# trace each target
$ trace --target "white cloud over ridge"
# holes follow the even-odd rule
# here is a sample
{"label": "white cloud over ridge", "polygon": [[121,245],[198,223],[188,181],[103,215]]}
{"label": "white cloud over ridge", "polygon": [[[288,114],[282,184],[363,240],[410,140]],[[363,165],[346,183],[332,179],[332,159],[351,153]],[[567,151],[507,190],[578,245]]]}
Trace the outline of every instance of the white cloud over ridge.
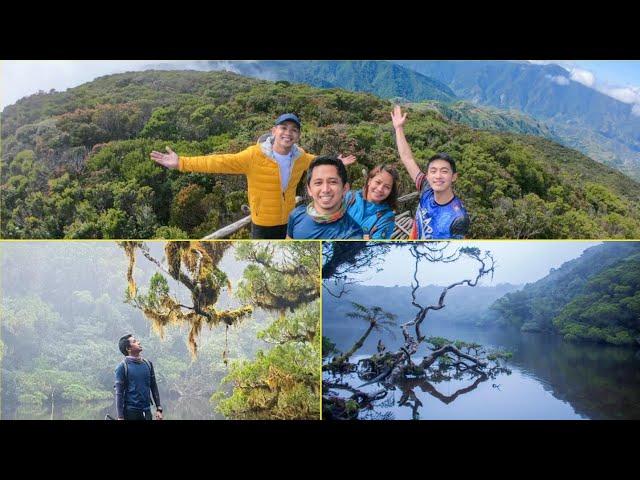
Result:
{"label": "white cloud over ridge", "polygon": [[604,87],[602,92],[624,103],[640,104],[640,87]]}
{"label": "white cloud over ridge", "polygon": [[578,68],[573,68],[570,72],[570,76],[571,80],[575,81],[589,87],[593,88],[596,82],[595,75],[590,71]]}
{"label": "white cloud over ridge", "polygon": [[640,116],[640,87],[628,86],[624,87],[612,86],[605,84],[596,86],[596,89],[602,93],[611,97],[623,103],[631,105],[631,114],[635,116]]}
{"label": "white cloud over ridge", "polygon": [[561,75],[555,76],[550,75],[546,75],[546,78],[550,79],[553,82],[559,85],[564,86],[569,85],[570,81],[568,78]]}

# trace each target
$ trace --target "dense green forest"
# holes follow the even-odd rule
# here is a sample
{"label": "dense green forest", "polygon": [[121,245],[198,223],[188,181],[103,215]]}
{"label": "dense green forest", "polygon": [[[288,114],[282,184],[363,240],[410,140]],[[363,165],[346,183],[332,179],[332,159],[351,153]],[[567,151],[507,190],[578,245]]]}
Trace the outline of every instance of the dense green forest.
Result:
{"label": "dense green forest", "polygon": [[[114,370],[123,357],[118,350],[118,338],[125,333],[134,333],[142,342],[145,357],[153,361],[167,418],[319,418],[319,379],[320,351],[314,336],[320,321],[318,300],[298,302],[286,317],[271,309],[252,293],[267,286],[277,294],[284,289],[294,290],[304,285],[305,278],[294,285],[272,270],[281,268],[283,260],[272,256],[291,256],[311,268],[318,255],[318,245],[305,242],[306,250],[291,251],[296,245],[279,247],[266,244],[255,248],[247,243],[231,247],[220,259],[218,274],[213,276],[205,258],[203,262],[207,279],[224,278],[224,288],[219,288],[216,298],[219,313],[250,304],[252,313],[240,322],[227,323],[228,319],[221,315],[222,324],[212,324],[198,330],[192,339],[185,324],[171,322],[160,329],[142,312],[138,310],[127,289],[127,266],[129,259],[123,249],[110,242],[88,243],[22,243],[4,244],[2,251],[2,418],[99,418],[97,413],[108,411],[113,415]],[[140,244],[132,274],[138,285],[136,298],[159,299],[163,284],[169,296],[189,306],[189,292],[182,284],[145,257],[162,258],[164,242],[152,242],[148,245]],[[193,355],[191,340],[197,341],[197,354]],[[189,275],[183,264],[181,279]],[[261,382],[273,388],[258,388]],[[309,375],[316,383],[310,386]]]}
{"label": "dense green forest", "polygon": [[[360,164],[348,167],[355,187],[362,186],[362,167],[398,161],[389,114],[392,103],[369,94],[332,89],[319,89],[299,84],[253,80],[228,72],[150,71],[105,76],[65,92],[43,93],[24,98],[2,111],[2,216],[0,223],[3,238],[199,238],[243,216],[240,206],[246,202],[246,181],[240,176],[185,174],[164,169],[148,159],[150,151],[170,145],[180,155],[242,151],[271,127],[274,117],[284,111],[298,111],[304,123],[301,146],[314,154],[354,153]],[[640,236],[640,186],[623,175],[572,150],[532,136],[481,131],[450,121],[437,112],[429,110],[423,112],[411,111],[405,132],[420,164],[436,151],[447,151],[458,160],[460,176],[456,189],[472,216],[471,238],[634,238]],[[401,193],[412,192],[411,182],[403,170],[401,178]]]}
{"label": "dense green forest", "polygon": [[544,331],[558,334],[568,341],[582,340],[622,345],[640,344],[640,244],[633,242],[608,242],[588,249],[578,258],[567,262],[557,269],[552,269],[548,276],[532,284],[528,284],[521,290],[507,294],[492,305],[489,314],[484,317],[484,324],[514,325],[524,331]]}

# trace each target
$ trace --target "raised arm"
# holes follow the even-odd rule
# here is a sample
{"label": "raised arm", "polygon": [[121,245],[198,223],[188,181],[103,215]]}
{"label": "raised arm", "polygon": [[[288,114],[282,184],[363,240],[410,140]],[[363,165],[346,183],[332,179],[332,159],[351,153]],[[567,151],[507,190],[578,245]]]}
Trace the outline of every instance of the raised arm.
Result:
{"label": "raised arm", "polygon": [[347,166],[357,162],[357,158],[353,155],[345,156],[341,154],[336,157],[340,160],[341,160],[344,165]]}
{"label": "raised arm", "polygon": [[400,106],[396,105],[391,114],[392,121],[395,132],[397,146],[400,158],[411,178],[415,182],[417,176],[420,172],[420,169],[413,157],[411,150],[404,133],[404,125],[406,121],[406,111],[403,115]]}

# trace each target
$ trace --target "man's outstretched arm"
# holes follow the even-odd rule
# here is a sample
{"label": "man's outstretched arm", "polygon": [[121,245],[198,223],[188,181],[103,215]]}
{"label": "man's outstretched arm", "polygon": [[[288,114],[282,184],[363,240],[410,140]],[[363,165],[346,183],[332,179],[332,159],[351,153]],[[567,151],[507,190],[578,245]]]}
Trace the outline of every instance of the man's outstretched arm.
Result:
{"label": "man's outstretched arm", "polygon": [[224,174],[246,174],[248,169],[250,156],[248,149],[238,153],[232,154],[216,154],[200,156],[179,156],[167,146],[166,149],[167,153],[151,151],[150,158],[160,165],[170,169],[179,169],[180,171],[205,173]]}

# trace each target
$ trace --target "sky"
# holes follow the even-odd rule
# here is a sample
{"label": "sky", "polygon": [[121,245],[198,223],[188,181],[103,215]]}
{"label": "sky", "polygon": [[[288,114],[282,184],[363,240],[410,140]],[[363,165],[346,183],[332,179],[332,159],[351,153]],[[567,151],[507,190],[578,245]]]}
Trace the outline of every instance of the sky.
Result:
{"label": "sky", "polygon": [[197,61],[175,60],[88,60],[78,61],[56,60],[11,61],[2,61],[0,65],[0,109],[14,103],[20,98],[36,93],[40,90],[47,92],[52,89],[63,91],[69,88],[75,87],[101,76],[130,71],[139,71],[149,69],[151,65],[156,65],[162,63],[169,63],[181,68],[202,70],[205,66]]}
{"label": "sky", "polygon": [[[558,268],[565,262],[580,256],[584,250],[603,242],[583,241],[483,241],[475,241],[450,242],[450,249],[456,246],[473,246],[492,253],[496,263],[496,269],[492,280],[487,278],[481,280],[481,285],[490,286],[502,283],[521,284],[534,282],[546,276],[551,268]],[[415,260],[406,247],[392,249],[386,256],[380,272],[370,271],[356,278],[365,285],[398,286],[409,286],[412,279]],[[479,265],[477,261],[466,258],[452,263],[420,263],[418,271],[418,277],[422,285],[432,284],[445,286],[457,281],[475,278]]]}
{"label": "sky", "polygon": [[[129,71],[136,71],[148,69],[150,65],[165,63],[171,64],[178,68],[205,70],[205,61],[191,60],[129,60],[125,61],[109,60],[101,60],[69,61],[65,60],[17,61],[2,61],[0,68],[0,109],[14,103],[22,97],[36,93],[40,90],[47,92],[52,89],[62,91],[90,81],[100,76]],[[531,60],[532,63],[556,63],[568,70],[568,78],[577,81],[627,103],[634,103],[634,110],[640,115],[640,60],[623,61],[595,60]],[[220,61],[220,66],[224,66],[225,61]]]}

